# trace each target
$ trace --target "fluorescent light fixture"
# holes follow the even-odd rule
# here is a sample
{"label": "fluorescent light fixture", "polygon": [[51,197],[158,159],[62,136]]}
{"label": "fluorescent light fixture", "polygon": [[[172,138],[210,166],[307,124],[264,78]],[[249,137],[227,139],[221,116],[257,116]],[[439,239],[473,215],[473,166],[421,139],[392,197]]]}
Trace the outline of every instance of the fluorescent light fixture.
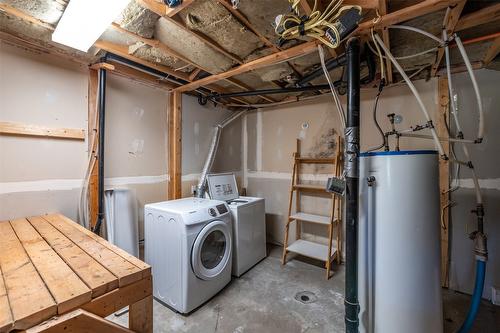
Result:
{"label": "fluorescent light fixture", "polygon": [[123,11],[131,0],[70,0],[52,36],[53,41],[70,47],[79,50],[86,52],[119,15]]}

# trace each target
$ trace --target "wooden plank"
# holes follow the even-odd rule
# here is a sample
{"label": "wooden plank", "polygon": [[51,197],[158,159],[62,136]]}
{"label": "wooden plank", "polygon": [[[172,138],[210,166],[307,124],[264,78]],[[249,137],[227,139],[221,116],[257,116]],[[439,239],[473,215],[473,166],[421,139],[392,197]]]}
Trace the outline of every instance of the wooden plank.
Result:
{"label": "wooden plank", "polygon": [[52,224],[57,229],[68,238],[79,246],[83,250],[100,263],[118,278],[119,286],[123,286],[139,280],[142,278],[142,272],[140,269],[112,251],[108,248],[72,226],[56,215],[48,215],[43,217]]}
{"label": "wooden plank", "polygon": [[152,277],[150,276],[134,283],[114,290],[104,295],[94,299],[90,302],[81,306],[81,308],[102,317],[105,317],[125,307],[141,300],[151,295],[152,295]]}
{"label": "wooden plank", "polygon": [[500,52],[500,37],[494,39],[492,44],[488,49],[483,60],[484,66],[486,66],[492,62]]}
{"label": "wooden plank", "polygon": [[194,81],[173,90],[175,91],[184,92],[194,90],[201,86],[216,82],[233,76],[245,73],[249,71],[261,68],[282,62],[295,58],[309,54],[317,50],[318,41],[310,41],[280,52],[269,55],[244,64],[220,74],[212,75],[202,79]]}
{"label": "wooden plank", "polygon": [[153,296],[151,295],[143,299],[130,305],[129,318],[129,326],[134,332],[149,333],[153,333]]}
{"label": "wooden plank", "polygon": [[51,317],[57,313],[57,307],[51,295],[26,253],[9,222],[0,222],[0,262],[14,322],[14,329],[26,329]]}
{"label": "wooden plank", "polygon": [[0,266],[0,332],[8,332],[12,327],[14,323],[6,290],[2,271]]}
{"label": "wooden plank", "polygon": [[[440,197],[441,229],[441,283],[443,287],[448,287],[449,281],[449,209],[445,208],[449,206],[449,192],[448,190],[450,185],[449,178],[449,160],[444,160],[440,159],[439,164],[439,177]],[[447,122],[449,125],[449,99],[448,82],[446,77],[441,77],[438,81],[438,93],[440,102],[438,108],[436,126],[437,136],[448,138]],[[450,147],[449,140],[442,143],[445,155],[449,156]]]}
{"label": "wooden plank", "polygon": [[[448,36],[452,35],[458,22],[466,2],[465,0],[458,3],[455,7],[451,9],[449,15],[448,20],[445,24],[446,31]],[[436,75],[440,65],[443,57],[445,53],[444,47],[440,47],[438,51],[435,62],[432,66],[431,73],[431,77]]]}
{"label": "wooden plank", "polygon": [[168,173],[170,177],[168,184],[168,200],[182,198],[182,118],[182,93],[172,92],[169,97],[168,120],[169,145],[168,154]]}
{"label": "wooden plank", "polygon": [[11,225],[29,257],[42,279],[57,304],[59,314],[75,308],[80,305],[91,300],[91,291],[85,284],[63,260],[58,255],[33,227],[26,219],[17,219],[11,221]]}
{"label": "wooden plank", "polygon": [[172,17],[181,11],[186,8],[194,2],[194,0],[183,0],[181,4],[176,7],[170,8],[162,2],[160,2],[153,0],[137,0],[138,3],[161,16]]}
{"label": "wooden plank", "polygon": [[0,122],[0,134],[16,135],[29,136],[35,136],[55,138],[64,139],[85,140],[85,129],[61,128],[54,128],[37,125],[25,124],[10,122]]}
{"label": "wooden plank", "polygon": [[[167,7],[164,15],[169,16],[167,17],[172,17],[181,11],[186,8],[194,2],[194,0],[183,0],[181,4],[175,7],[171,8]],[[150,1],[152,0],[148,0]]]}
{"label": "wooden plank", "polygon": [[416,4],[381,16],[379,21],[375,22],[372,20],[368,20],[360,24],[354,34],[364,34],[369,33],[371,28],[378,30],[382,29],[391,25],[397,24],[421,16],[452,6],[463,0],[424,0]]}
{"label": "wooden plank", "polygon": [[118,287],[118,279],[104,267],[95,260],[53,226],[41,217],[31,217],[27,219],[52,248],[80,278],[92,291],[92,298],[97,297]]}
{"label": "wooden plank", "polygon": [[96,63],[91,65],[90,68],[93,69],[97,70],[99,69],[103,69],[111,71],[113,71],[115,70],[115,66],[111,64],[103,62],[99,62],[101,63]]}
{"label": "wooden plank", "polygon": [[78,309],[63,315],[53,318],[46,322],[26,330],[26,333],[92,333],[96,332],[117,333],[131,333],[135,332],[124,327],[100,317],[96,315],[81,309]]}
{"label": "wooden plank", "polygon": [[455,31],[460,31],[474,27],[480,25],[492,22],[500,19],[500,3],[498,3],[493,5],[486,7],[472,13],[465,15],[461,18],[456,26]]}
{"label": "wooden plank", "polygon": [[104,246],[142,270],[143,272],[143,277],[151,276],[151,266],[139,259],[133,256],[127,252],[102,238],[91,231],[78,224],[74,222],[68,218],[60,214],[49,214],[43,217],[49,217],[56,218],[65,223],[69,226],[73,227],[94,240]]}

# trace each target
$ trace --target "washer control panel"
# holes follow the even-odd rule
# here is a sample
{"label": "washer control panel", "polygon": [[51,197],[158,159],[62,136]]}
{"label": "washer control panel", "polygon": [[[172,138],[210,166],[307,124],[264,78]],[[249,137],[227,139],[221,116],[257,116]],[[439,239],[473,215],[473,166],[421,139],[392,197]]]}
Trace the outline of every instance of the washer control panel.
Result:
{"label": "washer control panel", "polygon": [[213,208],[209,208],[208,212],[210,216],[215,217],[217,216],[217,213],[215,209]]}

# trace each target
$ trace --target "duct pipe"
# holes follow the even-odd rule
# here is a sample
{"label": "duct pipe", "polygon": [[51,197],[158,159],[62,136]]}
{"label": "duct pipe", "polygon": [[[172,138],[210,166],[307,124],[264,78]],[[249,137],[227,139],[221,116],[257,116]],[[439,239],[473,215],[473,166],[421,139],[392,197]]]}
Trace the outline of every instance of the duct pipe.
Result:
{"label": "duct pipe", "polygon": [[107,73],[104,68],[100,68],[99,73],[98,108],[99,129],[98,142],[98,212],[97,221],[93,231],[97,234],[100,234],[100,230],[104,219],[104,164],[105,130],[105,109],[106,87],[106,77]]}
{"label": "duct pipe", "polygon": [[206,190],[206,179],[215,159],[216,154],[221,133],[222,129],[247,111],[240,111],[233,114],[214,127],[214,132],[210,146],[208,155],[201,173],[199,182],[196,189],[196,196],[199,198],[203,198],[205,194]]}
{"label": "duct pipe", "polygon": [[358,198],[359,172],[358,156],[359,152],[360,100],[360,42],[358,38],[351,38],[347,44],[347,126],[345,130],[345,143],[344,170],[346,177],[346,255],[345,288],[345,317],[346,333],[357,333],[359,324],[358,315],[359,311],[358,292]]}

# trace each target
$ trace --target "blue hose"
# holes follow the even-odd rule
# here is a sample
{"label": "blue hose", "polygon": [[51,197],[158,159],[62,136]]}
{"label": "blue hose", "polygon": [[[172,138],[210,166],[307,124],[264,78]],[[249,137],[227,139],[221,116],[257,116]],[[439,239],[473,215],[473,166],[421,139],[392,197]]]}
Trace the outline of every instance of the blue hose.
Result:
{"label": "blue hose", "polygon": [[473,324],[479,309],[480,304],[482,296],[484,285],[486,265],[486,261],[478,260],[476,262],[476,275],[474,291],[471,303],[468,314],[465,320],[460,328],[457,333],[465,333],[469,332]]}

